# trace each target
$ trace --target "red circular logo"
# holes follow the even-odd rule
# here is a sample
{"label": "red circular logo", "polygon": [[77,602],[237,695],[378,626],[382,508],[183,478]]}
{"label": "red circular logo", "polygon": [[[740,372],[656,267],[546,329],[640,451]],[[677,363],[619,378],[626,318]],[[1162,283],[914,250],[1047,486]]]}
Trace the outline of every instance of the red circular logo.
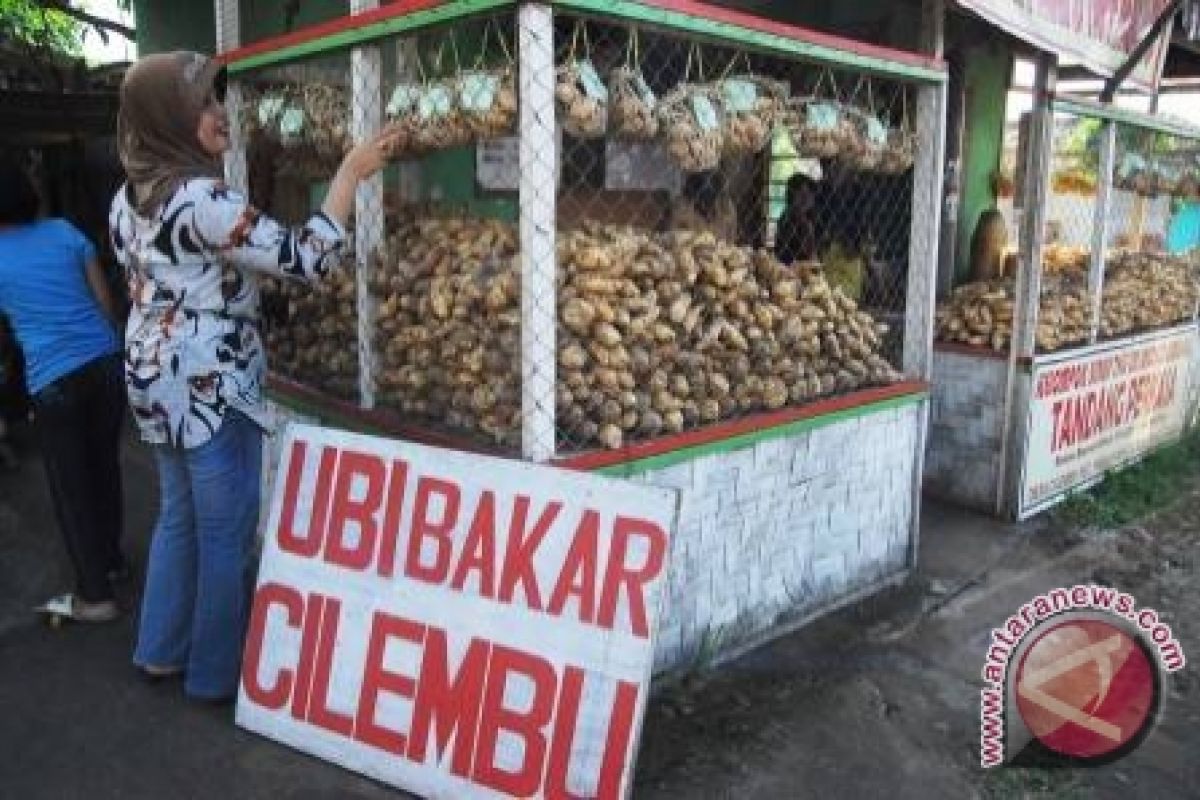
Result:
{"label": "red circular logo", "polygon": [[1019,713],[1032,734],[1046,747],[1068,757],[1099,760],[1133,744],[1152,722],[1157,699],[1156,672],[1148,654],[1135,638],[1112,624],[1097,620],[1073,620],[1062,622],[1039,633],[1022,658],[1015,676],[1015,692]]}

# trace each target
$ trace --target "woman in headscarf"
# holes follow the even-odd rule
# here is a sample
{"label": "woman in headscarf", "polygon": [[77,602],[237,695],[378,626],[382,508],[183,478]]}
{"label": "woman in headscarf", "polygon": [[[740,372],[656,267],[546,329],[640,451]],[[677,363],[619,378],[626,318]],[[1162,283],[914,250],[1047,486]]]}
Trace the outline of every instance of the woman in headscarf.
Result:
{"label": "woman in headscarf", "polygon": [[288,229],[257,211],[222,181],[222,155],[230,146],[229,125],[223,105],[226,75],[220,65],[200,53],[176,52],[145,57],[129,69],[122,87],[117,137],[128,181],[115,196],[109,218],[114,251],[128,274],[132,307],[126,329],[125,375],[130,402],[143,439],[153,445],[160,479],[160,511],[152,541],[134,663],[151,677],[185,674],[185,693],[199,699],[228,700],[235,695],[249,600],[249,571],[259,509],[262,430],[271,424],[263,403],[264,354],[259,325],[258,273],[312,282],[326,277],[341,261],[356,186],[383,166],[391,143],[387,132],[350,150],[332,180],[322,208],[300,227]]}

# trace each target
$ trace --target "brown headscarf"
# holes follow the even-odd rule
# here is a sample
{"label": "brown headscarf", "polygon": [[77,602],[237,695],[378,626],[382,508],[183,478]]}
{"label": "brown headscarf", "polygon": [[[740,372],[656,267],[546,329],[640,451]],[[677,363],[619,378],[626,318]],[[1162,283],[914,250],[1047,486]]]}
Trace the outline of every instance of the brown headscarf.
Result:
{"label": "brown headscarf", "polygon": [[222,176],[222,161],[205,153],[198,141],[196,131],[210,93],[215,90],[223,97],[224,85],[223,67],[213,59],[198,53],[180,51],[143,57],[127,71],[121,88],[118,127],[119,152],[135,199],[135,209],[143,216],[152,216],[185,181],[193,178]]}

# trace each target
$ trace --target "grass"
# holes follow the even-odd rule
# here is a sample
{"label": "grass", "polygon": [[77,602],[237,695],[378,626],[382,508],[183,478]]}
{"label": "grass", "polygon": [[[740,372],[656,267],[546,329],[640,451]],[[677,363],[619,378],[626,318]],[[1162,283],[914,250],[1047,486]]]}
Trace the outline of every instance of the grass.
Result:
{"label": "grass", "polygon": [[1111,473],[1096,487],[1068,498],[1054,512],[1055,521],[1074,527],[1116,528],[1138,520],[1172,503],[1200,474],[1200,431],[1194,431],[1178,443],[1162,448],[1138,464]]}

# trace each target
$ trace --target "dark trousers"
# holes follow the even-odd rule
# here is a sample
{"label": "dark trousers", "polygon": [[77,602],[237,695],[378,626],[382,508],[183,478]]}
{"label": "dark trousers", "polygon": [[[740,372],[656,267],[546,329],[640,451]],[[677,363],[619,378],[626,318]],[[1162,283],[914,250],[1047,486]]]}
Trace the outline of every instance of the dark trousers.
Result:
{"label": "dark trousers", "polygon": [[121,430],[126,404],[126,398],[120,356],[111,355],[90,362],[42,389],[32,399],[35,427],[45,466],[58,524],[75,572],[77,594],[85,601],[97,602],[114,598],[108,574],[124,565],[120,544],[123,526],[123,503],[119,455]]}

